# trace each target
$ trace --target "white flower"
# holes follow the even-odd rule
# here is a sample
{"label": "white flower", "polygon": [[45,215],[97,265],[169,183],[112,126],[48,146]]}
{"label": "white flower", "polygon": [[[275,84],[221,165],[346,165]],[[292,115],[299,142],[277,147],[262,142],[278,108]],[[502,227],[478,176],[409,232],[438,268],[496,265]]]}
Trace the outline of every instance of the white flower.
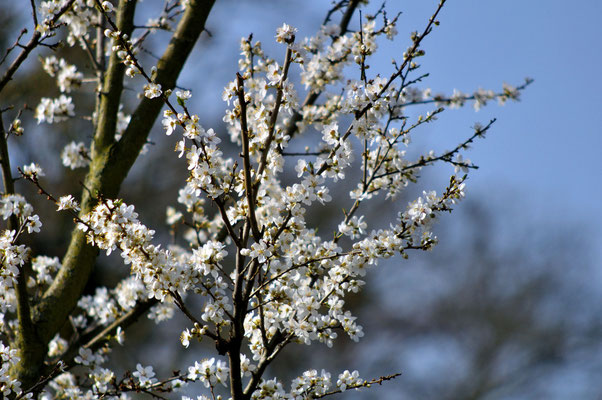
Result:
{"label": "white flower", "polygon": [[27,202],[23,196],[16,194],[11,195],[7,195],[1,198],[0,203],[2,206],[1,211],[4,220],[8,219],[12,214],[20,218],[26,218],[33,214],[33,207]]}
{"label": "white flower", "polygon": [[181,333],[180,338],[181,342],[184,347],[188,348],[190,343],[190,339],[192,338],[192,335],[189,329],[187,328]]}
{"label": "white flower", "polygon": [[62,339],[57,333],[54,338],[49,342],[48,349],[48,356],[53,357],[61,355],[68,347],[68,342],[64,339]]}
{"label": "white flower", "polygon": [[179,90],[176,91],[176,96],[177,98],[182,100],[186,100],[190,99],[192,95],[191,92],[192,91],[187,90],[183,91]]}
{"label": "white flower", "polygon": [[343,234],[351,237],[351,239],[355,239],[366,233],[367,224],[363,220],[364,216],[359,217],[353,216],[350,220],[345,223],[345,221],[341,222],[338,227],[339,231]]}
{"label": "white flower", "polygon": [[216,363],[215,358],[210,358],[212,359],[205,360],[200,363],[196,361],[194,365],[188,368],[188,379],[195,380],[199,380],[208,388],[216,383],[220,383],[227,387],[229,369],[223,361],[219,360]]}
{"label": "white flower", "polygon": [[27,229],[28,233],[32,233],[33,232],[37,233],[40,232],[40,229],[42,225],[38,215],[33,215],[28,217],[26,224]]}
{"label": "white flower", "polygon": [[70,117],[74,116],[74,106],[72,103],[72,98],[62,95],[56,99],[42,98],[39,105],[37,107],[35,113],[35,117],[38,121],[38,124],[42,122],[52,123],[66,120]]}
{"label": "white flower", "polygon": [[132,373],[134,377],[138,378],[141,386],[151,385],[157,380],[154,378],[155,374],[152,366],[143,367],[139,362],[136,367],[136,371]]}
{"label": "white flower", "polygon": [[31,163],[31,164],[23,166],[22,168],[23,174],[30,178],[46,176],[42,169],[39,165],[35,163]]}
{"label": "white flower", "polygon": [[58,206],[57,211],[66,210],[68,210],[79,211],[80,209],[78,202],[74,199],[72,195],[68,195],[60,197],[59,201],[56,206]]}
{"label": "white flower", "polygon": [[273,85],[277,84],[280,80],[281,78],[280,69],[277,63],[274,62],[268,66],[267,74],[267,78],[270,84]]}
{"label": "white flower", "polygon": [[58,60],[56,56],[52,55],[41,60],[42,66],[45,72],[47,72],[51,77],[55,77],[56,73],[59,71],[60,67],[60,61]]}
{"label": "white flower", "polygon": [[74,361],[79,364],[81,364],[85,366],[88,366],[95,363],[96,362],[96,358],[92,351],[92,350],[85,348],[81,347],[79,350],[79,355],[74,358]]}
{"label": "white flower", "polygon": [[85,167],[89,165],[90,161],[89,155],[89,151],[82,142],[71,142],[64,148],[61,154],[62,162],[64,166],[73,169]]}
{"label": "white flower", "polygon": [[294,39],[295,34],[297,31],[297,29],[288,25],[284,23],[282,26],[277,29],[276,40],[280,43],[289,43],[293,41]]}
{"label": "white flower", "polygon": [[18,354],[18,350],[17,349],[13,349],[8,346],[5,346],[0,340],[0,359],[4,363],[13,364],[17,363],[20,359],[17,355]]}
{"label": "white flower", "polygon": [[418,199],[411,203],[409,208],[406,212],[407,219],[417,224],[423,224],[428,221],[428,217],[429,218],[432,211],[429,204],[425,204],[421,196]]}
{"label": "white flower", "polygon": [[241,354],[240,358],[241,370],[241,374],[244,376],[250,376],[252,373],[256,368],[256,366],[250,362],[250,360],[246,355],[242,354]]}
{"label": "white flower", "polygon": [[144,85],[144,93],[145,97],[151,99],[159,97],[162,93],[160,84],[151,83]]}
{"label": "white flower", "polygon": [[325,126],[322,131],[323,136],[323,140],[327,143],[331,145],[334,145],[338,143],[340,139],[338,130],[338,126],[337,122],[334,122],[330,124]]}
{"label": "white flower", "polygon": [[341,391],[345,391],[349,386],[353,386],[359,384],[363,382],[359,377],[359,373],[356,369],[351,373],[347,370],[346,370],[338,376],[337,386]]}
{"label": "white flower", "polygon": [[97,368],[90,373],[90,377],[94,380],[94,388],[99,392],[107,392],[109,388],[109,385],[113,380],[115,376],[111,370],[104,368]]}
{"label": "white flower", "polygon": [[223,92],[222,95],[222,100],[227,102],[228,106],[230,103],[237,95],[237,88],[236,83],[232,81],[233,82],[229,82],[228,86],[225,87]]}
{"label": "white flower", "polygon": [[272,254],[271,250],[268,246],[264,240],[260,240],[258,243],[254,243],[251,247],[251,249],[242,249],[240,254],[247,255],[252,258],[256,258],[261,263],[265,262]]}
{"label": "white flower", "polygon": [[65,60],[61,59],[60,62],[60,69],[56,76],[57,82],[59,86],[60,91],[68,93],[72,91],[74,87],[75,88],[81,86],[83,79],[83,75],[81,72],[77,72],[77,69],[75,65],[66,64]]}
{"label": "white flower", "polygon": [[178,123],[177,119],[171,116],[165,116],[162,121],[163,126],[166,131],[166,135],[169,136],[172,134],[178,125]]}

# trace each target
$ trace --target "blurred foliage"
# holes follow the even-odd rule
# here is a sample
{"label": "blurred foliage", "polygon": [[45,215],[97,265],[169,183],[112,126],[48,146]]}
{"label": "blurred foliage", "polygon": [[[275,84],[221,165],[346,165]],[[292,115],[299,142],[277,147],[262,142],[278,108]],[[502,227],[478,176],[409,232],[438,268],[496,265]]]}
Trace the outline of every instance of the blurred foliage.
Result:
{"label": "blurred foliage", "polygon": [[[389,387],[392,399],[468,399],[565,398],[598,399],[602,391],[597,383],[602,367],[602,361],[598,355],[602,344],[602,324],[599,319],[601,310],[595,266],[590,256],[591,249],[586,230],[570,221],[528,221],[511,206],[502,206],[499,200],[481,203],[468,202],[455,211],[453,225],[444,220],[440,230],[441,243],[428,257],[416,256],[393,272],[391,265],[380,270],[372,278],[380,282],[382,286],[367,293],[360,316],[369,336],[360,357],[351,347],[340,353],[347,359],[337,361],[343,365],[354,359],[368,357],[377,375],[386,370],[400,370],[405,374]],[[563,376],[572,378],[559,380]]]}

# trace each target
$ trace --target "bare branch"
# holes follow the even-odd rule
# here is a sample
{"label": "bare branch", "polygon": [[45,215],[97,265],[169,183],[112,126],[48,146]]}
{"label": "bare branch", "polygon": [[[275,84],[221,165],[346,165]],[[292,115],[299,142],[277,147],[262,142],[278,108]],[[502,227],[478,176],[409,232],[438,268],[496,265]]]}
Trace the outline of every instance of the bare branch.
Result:
{"label": "bare branch", "polygon": [[[39,45],[42,44],[41,40],[43,40],[42,33],[36,29],[27,45],[23,46],[21,52],[9,67],[0,80],[0,94],[5,86],[12,78],[14,74],[29,55],[29,53]],[[75,0],[69,0],[53,17],[50,22],[50,26],[53,26],[64,13],[71,7]]]}
{"label": "bare branch", "polygon": [[241,135],[242,145],[242,153],[244,174],[245,186],[245,194],[247,201],[249,222],[255,241],[259,241],[262,235],[259,229],[255,213],[255,197],[253,193],[254,186],[251,175],[252,169],[250,161],[249,148],[249,133],[247,123],[247,103],[245,98],[243,77],[237,72],[237,88],[240,110]]}

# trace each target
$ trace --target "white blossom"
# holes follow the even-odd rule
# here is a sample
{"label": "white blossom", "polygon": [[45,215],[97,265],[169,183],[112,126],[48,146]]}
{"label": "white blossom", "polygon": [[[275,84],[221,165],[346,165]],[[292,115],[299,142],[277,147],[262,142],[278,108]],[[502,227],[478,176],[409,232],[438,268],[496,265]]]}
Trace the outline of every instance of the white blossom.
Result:
{"label": "white blossom", "polygon": [[79,211],[80,209],[78,202],[74,199],[72,195],[68,195],[64,196],[61,196],[58,203],[57,204],[57,211],[66,210]]}
{"label": "white blossom", "polygon": [[39,105],[36,108],[35,113],[35,117],[38,121],[38,124],[42,122],[46,122],[50,124],[67,120],[70,117],[75,116],[74,111],[74,106],[72,103],[72,98],[62,95],[58,98],[54,99],[46,98],[42,98]]}
{"label": "white blossom", "polygon": [[181,91],[183,90],[177,90],[176,93],[177,98],[184,101],[189,99],[193,96],[192,95],[191,91],[187,90]]}
{"label": "white blossom", "polygon": [[150,83],[149,83],[144,86],[144,93],[145,97],[151,99],[159,97],[162,93],[160,84]]}
{"label": "white blossom", "polygon": [[83,347],[79,349],[79,355],[74,358],[74,361],[79,364],[81,364],[85,366],[88,366],[95,363],[96,362],[96,358],[92,350]]}
{"label": "white blossom", "polygon": [[42,169],[39,165],[35,163],[31,163],[31,164],[23,166],[22,168],[23,174],[31,178],[36,177],[40,177],[45,176],[45,174]]}
{"label": "white blossom", "polygon": [[62,163],[66,167],[73,169],[87,167],[90,162],[90,153],[89,149],[85,146],[83,142],[71,142],[66,146],[65,146],[61,154]]}
{"label": "white blossom", "polygon": [[338,376],[337,386],[341,391],[345,391],[349,386],[357,385],[363,383],[363,380],[359,378],[359,372],[355,370],[355,371],[351,372],[346,370]]}
{"label": "white blossom", "polygon": [[137,378],[141,386],[147,386],[151,385],[156,382],[156,378],[154,378],[155,374],[152,366],[148,366],[144,367],[139,362],[136,366],[136,371],[134,371],[132,375]]}
{"label": "white blossom", "polygon": [[227,386],[229,369],[223,361],[219,360],[216,361],[214,357],[200,362],[195,362],[194,365],[188,368],[188,373],[187,378],[193,380],[199,380],[208,388],[218,383]]}
{"label": "white blossom", "polygon": [[297,29],[286,24],[283,24],[282,26],[277,29],[276,40],[277,42],[282,43],[287,43],[291,42],[294,38],[295,34],[297,31]]}

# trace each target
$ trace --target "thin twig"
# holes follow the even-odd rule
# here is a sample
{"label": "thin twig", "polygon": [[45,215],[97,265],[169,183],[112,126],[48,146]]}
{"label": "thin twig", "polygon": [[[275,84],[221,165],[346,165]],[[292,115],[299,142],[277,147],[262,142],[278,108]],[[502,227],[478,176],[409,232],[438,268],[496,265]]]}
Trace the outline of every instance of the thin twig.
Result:
{"label": "thin twig", "polygon": [[283,68],[283,72],[279,82],[274,107],[271,113],[268,128],[268,136],[264,144],[263,150],[257,171],[257,181],[256,186],[259,182],[262,174],[267,163],[267,157],[269,153],[272,142],[274,138],[274,133],[280,107],[281,106],[285,83],[288,75],[288,71],[292,60],[292,50],[290,46],[294,40],[294,35],[287,47]]}
{"label": "thin twig", "polygon": [[3,57],[1,61],[0,59],[0,65],[2,65],[5,61],[9,54],[17,47],[21,46],[20,43],[20,39],[29,31],[25,28],[23,29],[22,29],[19,35],[14,44],[7,49],[4,56]]}
{"label": "thin twig", "polygon": [[245,98],[243,77],[237,72],[237,92],[239,101],[240,111],[241,134],[242,144],[242,152],[244,173],[245,193],[247,201],[249,220],[254,239],[258,242],[261,238],[262,235],[259,229],[255,213],[255,204],[253,192],[253,185],[251,175],[252,168],[250,163],[249,144],[249,134],[247,122],[247,103]]}
{"label": "thin twig", "polygon": [[[45,39],[40,31],[36,30],[27,45],[23,46],[21,52],[9,67],[0,80],[0,93],[12,78],[14,74],[25,60],[33,49],[42,43],[41,41]],[[65,12],[71,7],[75,0],[69,0],[52,18],[48,23],[52,27]]]}
{"label": "thin twig", "polygon": [[[397,377],[403,375],[400,373],[395,373],[395,374],[384,376],[378,377],[380,378],[375,378],[369,381],[365,381],[361,383],[355,384],[350,385],[346,387],[346,390],[353,389],[357,389],[365,387],[369,387],[372,385],[377,384],[382,385],[383,382],[391,380]],[[335,390],[323,394],[317,395],[312,395],[311,399],[318,399],[322,398],[339,393],[344,391],[340,389]]]}

